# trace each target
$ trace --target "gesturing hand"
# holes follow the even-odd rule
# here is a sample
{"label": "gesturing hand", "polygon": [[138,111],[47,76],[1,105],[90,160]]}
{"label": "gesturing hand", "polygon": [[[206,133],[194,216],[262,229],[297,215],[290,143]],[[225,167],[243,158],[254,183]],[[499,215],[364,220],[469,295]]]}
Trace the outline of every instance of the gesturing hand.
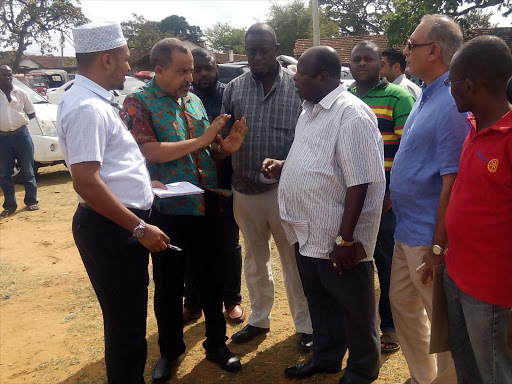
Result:
{"label": "gesturing hand", "polygon": [[279,160],[267,158],[263,160],[262,165],[261,171],[264,177],[268,179],[276,179],[280,176],[284,162],[284,160]]}
{"label": "gesturing hand", "polygon": [[201,146],[204,148],[211,144],[217,137],[219,133],[224,126],[227,120],[231,119],[231,115],[221,114],[215,119],[203,133],[199,138],[201,141]]}
{"label": "gesturing hand", "polygon": [[334,249],[329,255],[331,262],[339,275],[341,275],[343,271],[346,271],[354,267],[357,263],[357,257],[356,252],[354,246],[337,246],[335,245]]}
{"label": "gesturing hand", "polygon": [[222,150],[230,154],[234,153],[239,149],[243,142],[245,136],[248,130],[245,117],[243,117],[239,120],[235,121],[232,127],[228,136],[224,139],[219,135],[216,136],[215,141],[221,146]]}

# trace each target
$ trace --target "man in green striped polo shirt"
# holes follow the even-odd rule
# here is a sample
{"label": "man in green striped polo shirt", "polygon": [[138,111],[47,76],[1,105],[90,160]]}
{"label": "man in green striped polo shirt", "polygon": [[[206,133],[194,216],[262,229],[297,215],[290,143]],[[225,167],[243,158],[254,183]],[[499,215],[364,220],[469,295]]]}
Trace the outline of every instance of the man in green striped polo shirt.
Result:
{"label": "man in green striped polo shirt", "polygon": [[389,299],[389,289],[392,259],[394,244],[394,233],[396,226],[396,220],[391,207],[391,201],[389,197],[389,187],[390,173],[394,157],[398,149],[403,128],[415,101],[414,97],[408,92],[399,86],[388,82],[386,78],[380,78],[380,72],[383,65],[381,50],[375,43],[368,41],[361,41],[351,51],[350,68],[355,81],[349,90],[370,106],[378,118],[378,127],[383,137],[384,143],[384,162],[386,178],[386,190],[381,221],[374,255],[375,263],[377,267],[381,291],[379,305],[379,313],[381,320],[381,349],[385,354],[398,350],[400,346],[395,332]]}

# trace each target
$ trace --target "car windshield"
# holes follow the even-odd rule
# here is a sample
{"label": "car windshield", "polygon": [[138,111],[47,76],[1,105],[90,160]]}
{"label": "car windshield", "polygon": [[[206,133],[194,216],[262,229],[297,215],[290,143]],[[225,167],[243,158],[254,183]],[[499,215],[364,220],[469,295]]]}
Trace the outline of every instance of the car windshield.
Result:
{"label": "car windshield", "polygon": [[142,81],[135,78],[126,78],[123,89],[119,91],[122,95],[127,95],[137,89],[145,85],[146,84]]}
{"label": "car windshield", "polygon": [[45,104],[49,102],[43,97],[29,87],[24,84],[18,80],[14,78],[13,79],[13,84],[14,86],[23,90],[27,93],[29,97],[33,104]]}

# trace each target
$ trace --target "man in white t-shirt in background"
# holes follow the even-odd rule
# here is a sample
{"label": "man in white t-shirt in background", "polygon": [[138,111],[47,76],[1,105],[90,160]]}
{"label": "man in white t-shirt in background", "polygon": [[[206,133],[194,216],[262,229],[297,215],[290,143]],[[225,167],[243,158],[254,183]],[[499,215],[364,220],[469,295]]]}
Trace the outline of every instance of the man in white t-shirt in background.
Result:
{"label": "man in white t-shirt in background", "polygon": [[406,60],[403,53],[393,48],[387,49],[382,52],[382,59],[383,65],[381,72],[382,77],[386,77],[388,81],[400,86],[409,92],[417,100],[421,92],[420,87],[408,79],[405,74]]}
{"label": "man in white t-shirt in background", "polygon": [[380,357],[380,342],[375,304],[373,255],[380,222],[385,186],[383,138],[378,129],[376,116],[366,104],[350,93],[340,81],[341,63],[338,55],[332,47],[318,46],[308,49],[299,59],[297,72],[294,77],[299,97],[305,100],[296,128],[294,141],[286,160],[265,159],[261,170],[266,178],[280,178],[278,193],[280,216],[289,243],[294,244],[297,263],[302,284],[308,303],[313,327],[313,354],[307,362],[286,368],[285,375],[292,378],[302,379],[318,373],[340,372],[342,360],[348,349],[350,355],[345,372],[339,384],[369,384],[378,378]]}
{"label": "man in white t-shirt in background", "polygon": [[150,210],[153,200],[150,177],[145,164],[145,160],[132,136],[120,117],[117,103],[113,104],[113,95],[110,90],[123,88],[125,77],[130,68],[128,63],[129,51],[118,23],[88,24],[73,30],[78,69],[74,85],[59,101],[57,130],[64,157],[72,176],[73,186],[80,202],[74,217],[72,226],[74,239],[102,309],[104,323],[106,371],[109,384],[144,384],[143,375],[147,352],[146,333],[148,271],[149,252],[164,251],[169,243],[169,238],[158,228],[144,222],[150,215]]}
{"label": "man in white t-shirt in background", "polygon": [[0,65],[0,186],[4,195],[4,210],[0,213],[0,217],[7,217],[13,214],[17,208],[13,179],[12,178],[15,162],[18,163],[25,188],[25,197],[24,201],[29,211],[38,210],[37,187],[33,168],[34,162],[34,146],[27,125],[30,119],[35,118],[35,111],[29,96],[21,89],[14,87],[12,83],[13,75],[11,68],[6,65]]}

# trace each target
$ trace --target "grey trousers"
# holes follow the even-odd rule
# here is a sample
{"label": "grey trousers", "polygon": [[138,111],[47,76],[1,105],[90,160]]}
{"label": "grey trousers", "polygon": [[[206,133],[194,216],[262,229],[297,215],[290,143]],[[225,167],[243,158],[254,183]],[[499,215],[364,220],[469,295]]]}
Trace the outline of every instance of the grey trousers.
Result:
{"label": "grey trousers", "polygon": [[374,267],[372,262],[361,262],[357,266],[341,275],[337,274],[329,260],[302,256],[299,252],[298,244],[295,244],[296,259],[305,294],[308,302],[313,329],[313,348],[312,359],[315,366],[332,371],[340,370],[343,358],[348,348],[349,354],[346,370],[344,376],[359,384],[370,383],[377,379],[380,365],[380,341],[376,313],[374,279]]}

